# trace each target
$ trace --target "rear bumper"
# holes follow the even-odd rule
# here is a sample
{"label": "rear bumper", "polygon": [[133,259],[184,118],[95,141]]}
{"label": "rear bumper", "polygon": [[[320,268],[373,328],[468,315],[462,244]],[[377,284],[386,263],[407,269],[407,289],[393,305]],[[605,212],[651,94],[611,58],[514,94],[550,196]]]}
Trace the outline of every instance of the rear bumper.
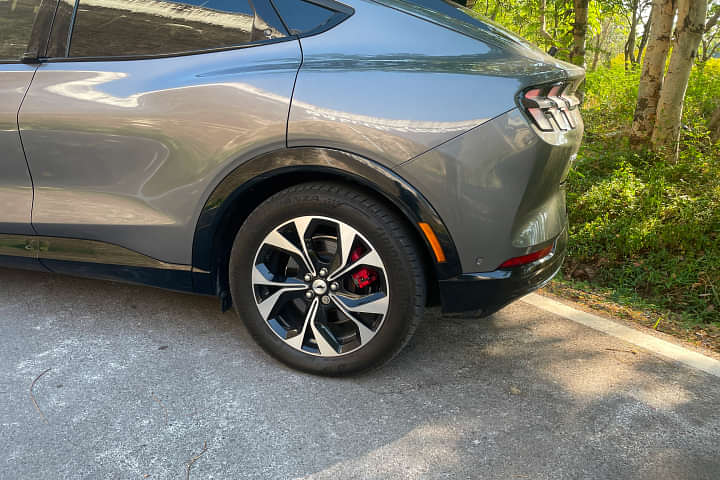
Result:
{"label": "rear bumper", "polygon": [[554,247],[551,253],[545,257],[536,261],[516,268],[495,270],[496,271],[470,274],[463,274],[456,277],[439,282],[442,307],[443,314],[486,317],[496,312],[508,304],[548,283],[560,269],[564,260],[566,253],[568,234],[565,228],[555,241]]}

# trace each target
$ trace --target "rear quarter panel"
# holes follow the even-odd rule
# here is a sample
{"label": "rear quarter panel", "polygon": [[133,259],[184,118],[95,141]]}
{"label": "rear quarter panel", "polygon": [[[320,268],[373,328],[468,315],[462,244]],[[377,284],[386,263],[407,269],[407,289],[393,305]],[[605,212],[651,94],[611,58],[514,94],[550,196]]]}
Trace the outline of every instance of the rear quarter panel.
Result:
{"label": "rear quarter panel", "polygon": [[340,25],[322,34],[302,39],[303,64],[297,78],[288,125],[288,146],[324,146],[351,151],[391,166],[404,162],[515,107],[515,95],[524,86],[563,74],[556,66],[527,58],[500,42],[478,40],[385,6],[364,0],[348,1],[356,13]]}
{"label": "rear quarter panel", "polygon": [[518,109],[514,109],[473,130],[422,155],[396,169],[398,173],[416,187],[429,200],[445,223],[455,243],[464,273],[493,271],[505,260],[529,253],[553,241],[560,234],[567,224],[564,186],[562,182],[579,147],[583,132],[583,126],[577,108],[574,113],[578,127],[568,132],[539,133]]}

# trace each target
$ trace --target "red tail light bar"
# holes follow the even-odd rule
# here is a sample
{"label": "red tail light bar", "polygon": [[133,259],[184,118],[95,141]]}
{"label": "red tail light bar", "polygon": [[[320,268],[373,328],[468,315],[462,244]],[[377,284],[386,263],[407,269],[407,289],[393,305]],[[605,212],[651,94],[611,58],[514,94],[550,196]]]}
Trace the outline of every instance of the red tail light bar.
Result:
{"label": "red tail light bar", "polygon": [[525,255],[517,257],[512,258],[508,260],[501,264],[499,268],[508,268],[520,266],[529,263],[533,262],[542,258],[546,256],[551,253],[553,249],[553,244],[541,250]]}
{"label": "red tail light bar", "polygon": [[530,88],[521,95],[521,103],[538,128],[543,131],[567,131],[577,127],[571,111],[578,107],[580,101],[575,95],[575,84],[556,83],[554,84]]}

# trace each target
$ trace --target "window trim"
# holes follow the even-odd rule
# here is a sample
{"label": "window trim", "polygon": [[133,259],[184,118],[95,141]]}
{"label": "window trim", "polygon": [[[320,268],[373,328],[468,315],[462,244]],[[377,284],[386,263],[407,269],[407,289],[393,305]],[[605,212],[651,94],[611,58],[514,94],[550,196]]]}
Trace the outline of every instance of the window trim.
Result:
{"label": "window trim", "polygon": [[[49,57],[56,57],[55,53],[61,52],[65,55],[69,41],[69,36],[73,30],[70,27],[75,17],[75,13],[77,9],[78,0],[58,0],[58,5],[52,27],[48,37],[48,43],[44,57],[46,59]],[[68,15],[66,10],[60,7],[62,3],[72,3],[71,13]]]}
{"label": "window trim", "polygon": [[[47,48],[53,48],[54,52],[64,51],[64,56],[51,56],[43,58],[43,62],[52,63],[75,62],[99,62],[145,60],[180,57],[236,50],[283,42],[293,40],[297,40],[297,36],[290,34],[279,16],[271,5],[262,11],[272,11],[276,18],[264,21],[281,26],[286,37],[254,41],[238,45],[169,53],[149,54],[73,57],[69,56],[72,35],[76,13],[80,0],[76,0],[71,16],[64,13],[57,14],[65,18],[55,19],[55,25],[60,24],[62,30],[57,34],[60,39],[65,38],[64,43],[60,44],[55,48],[50,44]],[[249,0],[257,16],[258,9],[257,4],[268,4],[271,0]],[[53,34],[52,30],[48,36],[48,45]]]}
{"label": "window trim", "polygon": [[288,36],[286,37],[252,42],[236,46],[212,48],[213,49],[196,50],[163,54],[136,55],[114,56],[76,57],[50,57],[42,59],[44,63],[86,62],[100,62],[121,61],[148,60],[189,56],[230,51],[284,42],[292,40],[298,41],[296,36]]}

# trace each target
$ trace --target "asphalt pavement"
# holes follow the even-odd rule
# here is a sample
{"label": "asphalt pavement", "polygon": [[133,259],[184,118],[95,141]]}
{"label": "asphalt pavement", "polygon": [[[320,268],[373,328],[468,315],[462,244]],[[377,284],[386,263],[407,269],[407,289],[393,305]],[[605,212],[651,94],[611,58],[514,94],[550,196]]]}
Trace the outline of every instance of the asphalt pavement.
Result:
{"label": "asphalt pavement", "polygon": [[0,479],[179,479],[188,478],[197,479],[387,479],[391,478],[428,479],[720,479],[720,378],[656,356],[636,346],[519,301],[487,319],[444,319],[431,310],[407,349],[387,367],[365,375],[342,379],[321,378],[293,371],[262,353],[233,312],[220,313],[218,300],[154,289],[57,275],[0,269],[0,400]]}

